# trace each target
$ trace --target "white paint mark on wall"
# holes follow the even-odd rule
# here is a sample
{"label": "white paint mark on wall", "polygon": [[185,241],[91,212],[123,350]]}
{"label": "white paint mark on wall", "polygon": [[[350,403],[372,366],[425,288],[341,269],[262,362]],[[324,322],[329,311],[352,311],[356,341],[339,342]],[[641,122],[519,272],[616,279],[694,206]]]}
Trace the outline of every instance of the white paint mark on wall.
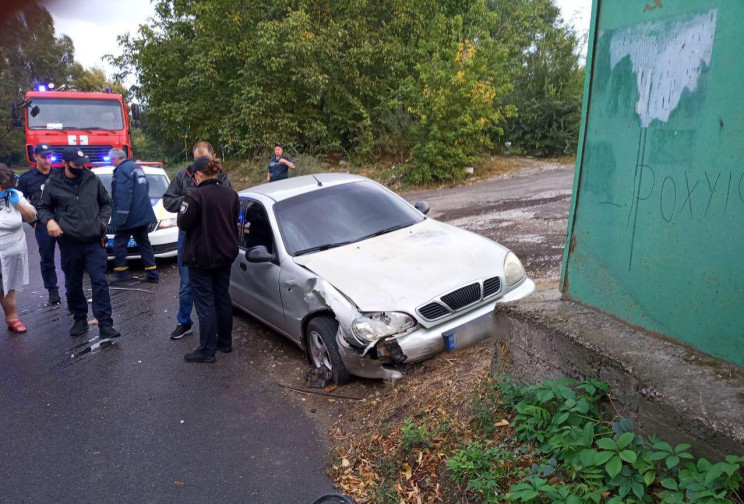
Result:
{"label": "white paint mark on wall", "polygon": [[695,91],[704,65],[709,66],[714,43],[717,18],[717,10],[713,9],[707,13],[672,21],[642,23],[634,26],[616,31],[613,35],[610,46],[611,65],[612,69],[626,57],[630,57],[633,70],[636,74],[639,98],[635,108],[641,119],[641,127],[647,127],[655,118],[665,123],[678,105],[684,89]]}

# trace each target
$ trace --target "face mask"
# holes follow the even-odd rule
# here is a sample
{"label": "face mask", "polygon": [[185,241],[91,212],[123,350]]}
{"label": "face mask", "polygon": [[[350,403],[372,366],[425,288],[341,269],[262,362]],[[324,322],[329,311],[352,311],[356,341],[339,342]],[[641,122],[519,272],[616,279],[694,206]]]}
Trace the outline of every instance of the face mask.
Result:
{"label": "face mask", "polygon": [[83,174],[84,168],[75,168],[70,165],[67,165],[67,168],[72,175],[76,177],[78,177]]}

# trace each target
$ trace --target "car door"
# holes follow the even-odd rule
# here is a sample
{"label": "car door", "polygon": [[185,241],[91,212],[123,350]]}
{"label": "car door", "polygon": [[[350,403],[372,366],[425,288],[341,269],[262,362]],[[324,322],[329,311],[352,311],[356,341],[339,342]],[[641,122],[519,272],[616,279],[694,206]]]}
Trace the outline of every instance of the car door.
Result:
{"label": "car door", "polygon": [[269,262],[253,263],[246,260],[246,252],[256,246],[265,246],[269,252],[276,254],[276,245],[272,228],[265,208],[260,202],[247,198],[241,198],[241,212],[238,224],[240,253],[233,265],[231,277],[231,294],[234,304],[245,310],[268,325],[286,334],[286,327],[279,285],[280,266],[277,260]]}

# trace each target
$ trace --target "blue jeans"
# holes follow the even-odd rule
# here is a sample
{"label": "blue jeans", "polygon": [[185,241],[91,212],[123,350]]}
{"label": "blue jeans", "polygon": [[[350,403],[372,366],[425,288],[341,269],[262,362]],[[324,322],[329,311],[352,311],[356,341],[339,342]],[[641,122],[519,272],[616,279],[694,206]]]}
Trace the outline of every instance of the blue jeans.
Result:
{"label": "blue jeans", "polygon": [[58,290],[57,278],[54,260],[55,246],[57,239],[49,235],[46,226],[38,222],[34,231],[39,250],[40,260],[40,265],[41,273],[45,289],[50,290]]}
{"label": "blue jeans", "polygon": [[179,308],[177,316],[177,320],[179,324],[192,325],[191,314],[193,306],[193,297],[188,268],[182,264],[181,257],[181,250],[185,235],[185,232],[179,230],[178,239],[178,267],[180,280],[179,289]]}
{"label": "blue jeans", "polygon": [[110,300],[108,284],[106,279],[107,259],[106,251],[101,242],[87,243],[78,243],[61,239],[59,243],[62,266],[66,276],[66,294],[68,307],[75,320],[87,320],[88,308],[87,300],[83,290],[83,282],[84,272],[89,274],[92,291],[92,311],[98,322],[99,327],[113,326],[112,311]]}

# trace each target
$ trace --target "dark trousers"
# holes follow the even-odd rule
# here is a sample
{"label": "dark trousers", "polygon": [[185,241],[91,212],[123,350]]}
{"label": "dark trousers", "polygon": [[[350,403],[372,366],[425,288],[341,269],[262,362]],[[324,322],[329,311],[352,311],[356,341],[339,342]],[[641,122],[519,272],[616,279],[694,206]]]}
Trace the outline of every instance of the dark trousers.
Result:
{"label": "dark trousers", "polygon": [[148,231],[148,226],[141,226],[135,228],[116,230],[113,242],[114,264],[115,271],[122,271],[127,269],[126,262],[127,250],[127,246],[130,236],[134,238],[138,246],[143,264],[145,269],[148,274],[153,274],[156,267],[154,251],[149,240]]}
{"label": "dark trousers", "polygon": [[231,265],[210,269],[202,269],[189,267],[189,277],[192,289],[194,303],[199,321],[200,331],[200,345],[197,351],[210,356],[215,355],[217,347],[228,348],[232,347],[232,307],[229,288]]}
{"label": "dark trousers", "polygon": [[40,266],[44,287],[46,290],[58,290],[56,269],[54,261],[55,247],[57,243],[57,239],[49,235],[46,226],[38,222],[34,231],[39,251],[40,259]]}
{"label": "dark trousers", "polygon": [[87,319],[88,305],[83,289],[83,276],[86,271],[90,278],[92,290],[92,309],[100,327],[113,326],[111,305],[108,284],[106,278],[107,256],[106,251],[100,242],[86,244],[63,240],[59,242],[62,267],[66,276],[66,292],[68,308],[76,320]]}

